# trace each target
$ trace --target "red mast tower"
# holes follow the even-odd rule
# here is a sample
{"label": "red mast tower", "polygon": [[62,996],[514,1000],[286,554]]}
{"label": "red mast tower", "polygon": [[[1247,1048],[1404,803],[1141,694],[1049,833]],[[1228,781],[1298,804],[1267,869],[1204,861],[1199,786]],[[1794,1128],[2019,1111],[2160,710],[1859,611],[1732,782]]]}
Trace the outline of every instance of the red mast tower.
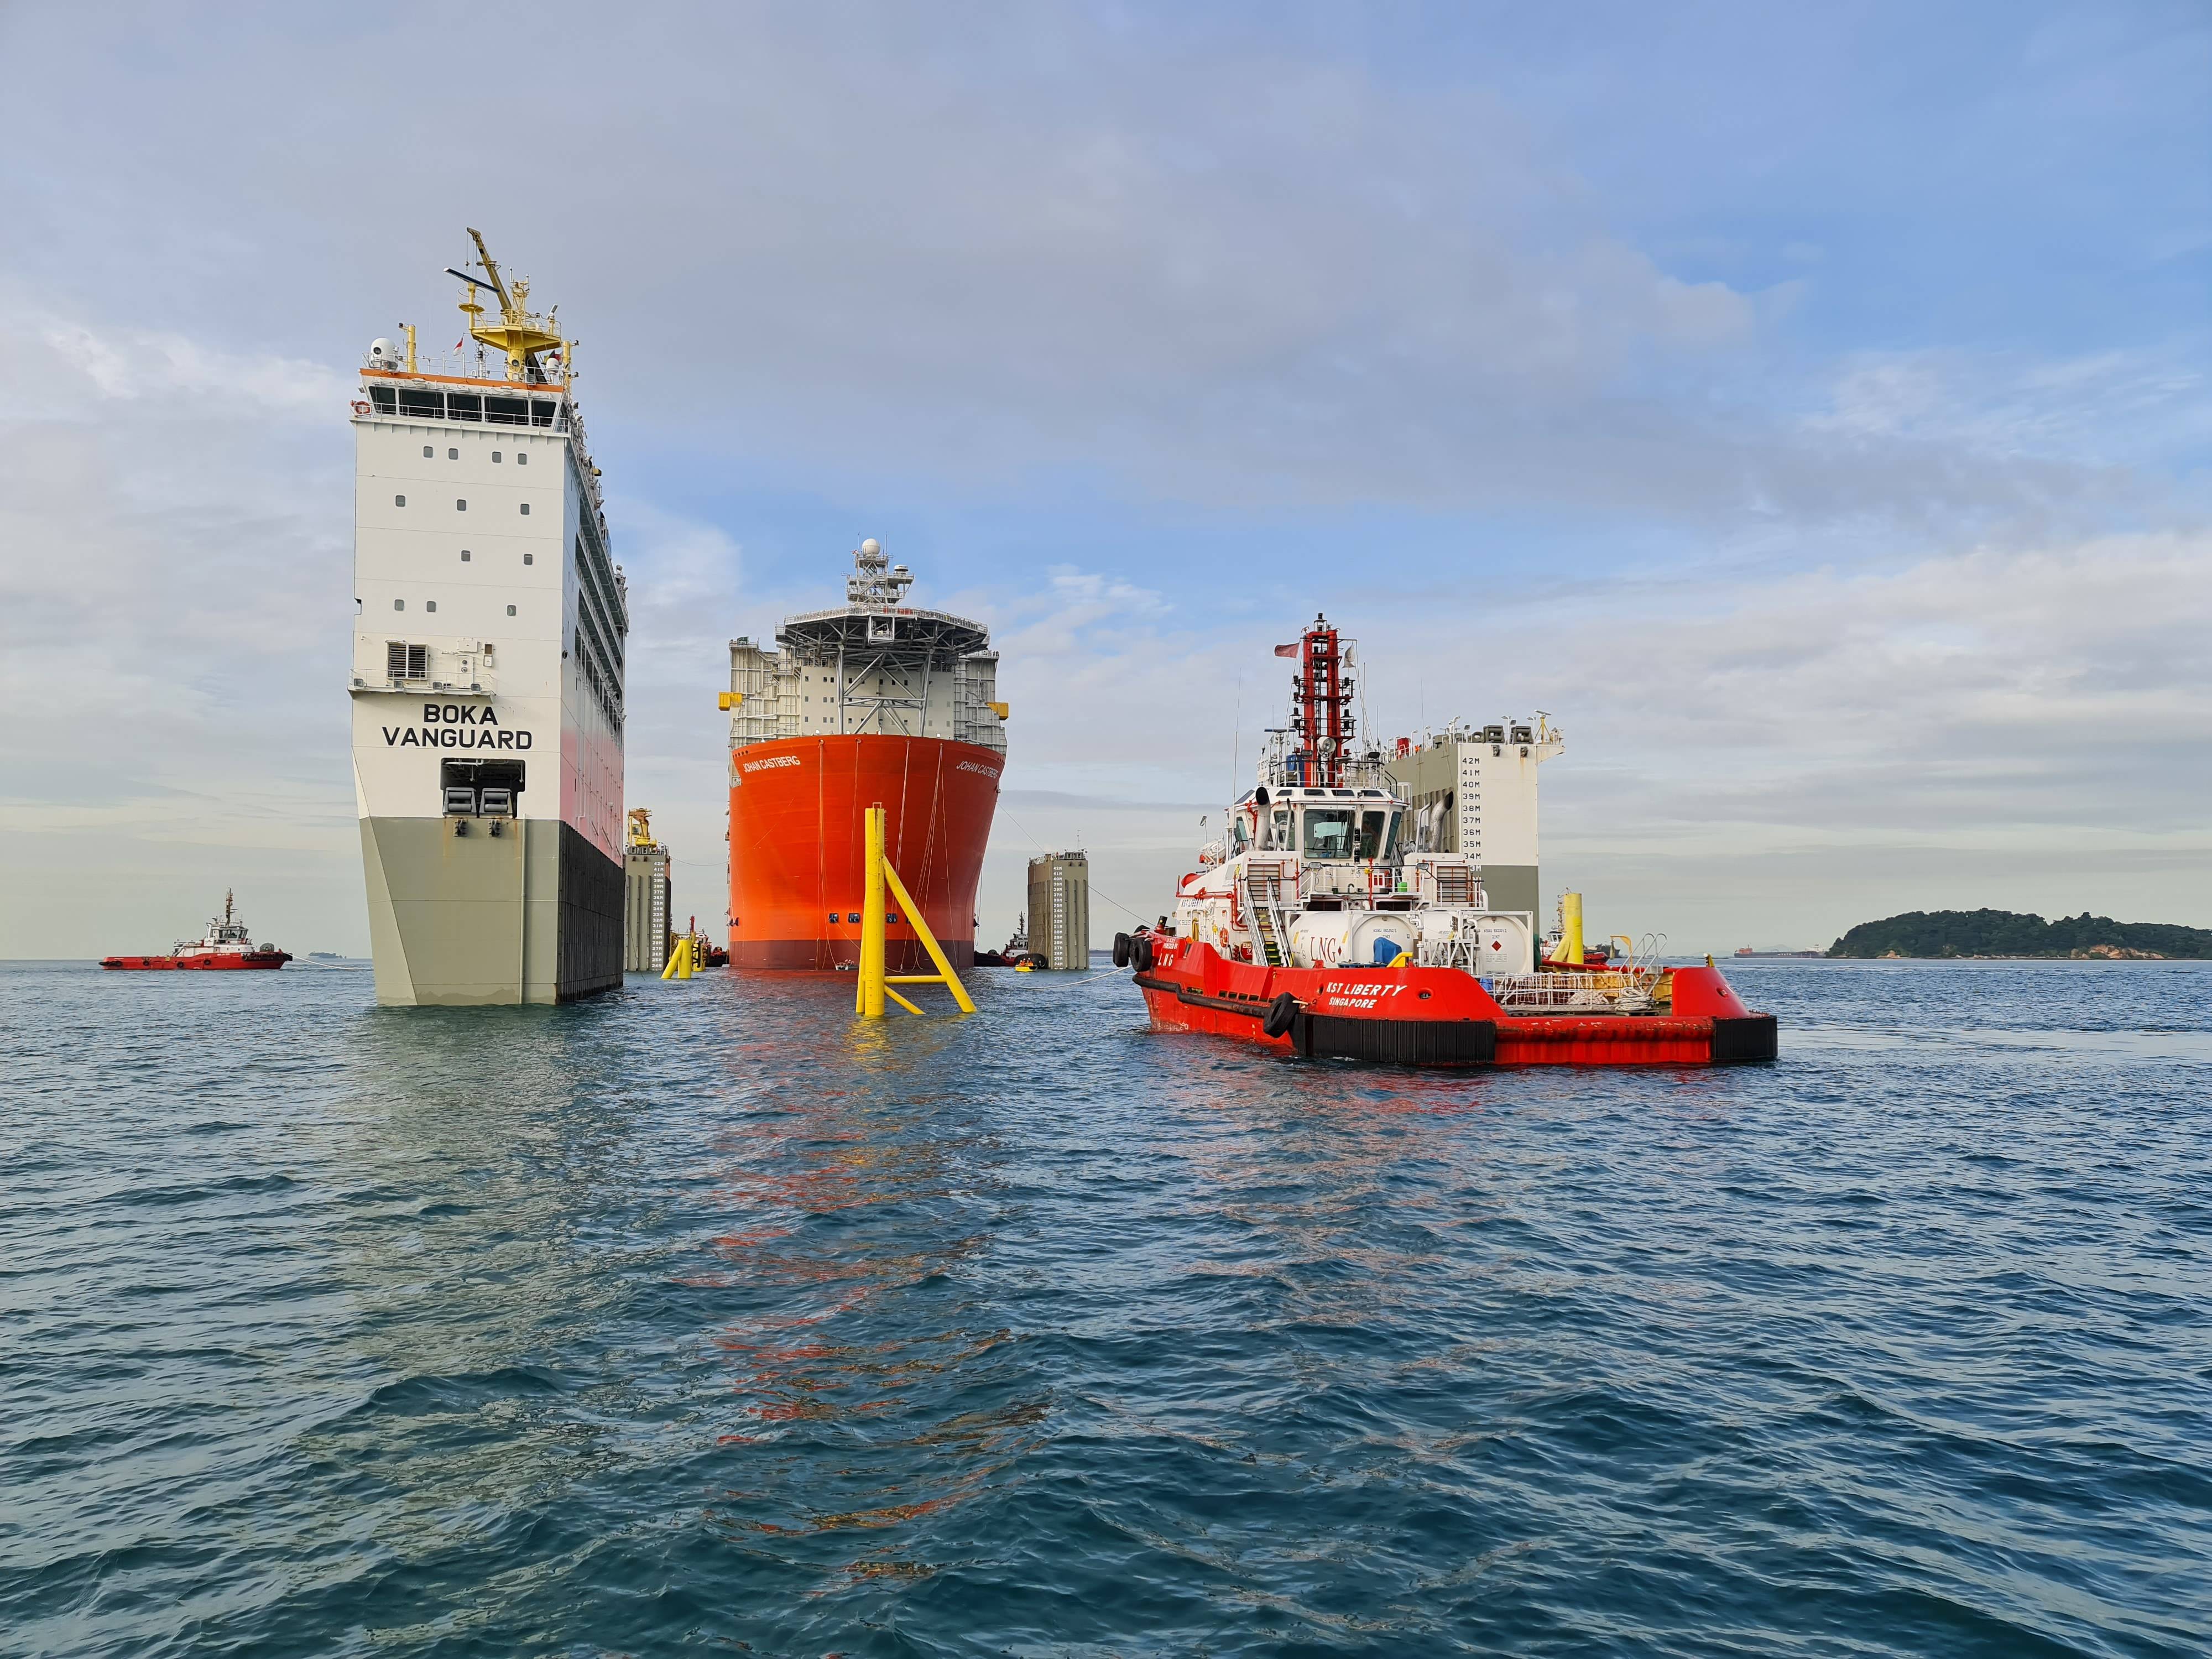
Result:
{"label": "red mast tower", "polygon": [[1308,784],[1331,787],[1341,783],[1344,760],[1356,731],[1349,703],[1355,685],[1345,678],[1338,632],[1320,613],[1302,635],[1300,672],[1292,683],[1297,702],[1293,724],[1302,752],[1291,757],[1300,777]]}

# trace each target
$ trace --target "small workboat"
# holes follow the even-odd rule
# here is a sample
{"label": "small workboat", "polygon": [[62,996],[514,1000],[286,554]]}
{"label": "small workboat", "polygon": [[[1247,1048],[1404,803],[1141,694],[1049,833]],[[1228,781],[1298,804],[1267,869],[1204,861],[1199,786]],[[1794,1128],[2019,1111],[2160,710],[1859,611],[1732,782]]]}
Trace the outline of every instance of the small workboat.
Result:
{"label": "small workboat", "polygon": [[198,940],[178,942],[170,954],[140,956],[119,955],[103,957],[100,966],[110,970],[223,970],[277,969],[294,957],[273,945],[252,943],[246,926],[235,920],[234,895],[227,890],[223,914],[211,921],[205,934]]}

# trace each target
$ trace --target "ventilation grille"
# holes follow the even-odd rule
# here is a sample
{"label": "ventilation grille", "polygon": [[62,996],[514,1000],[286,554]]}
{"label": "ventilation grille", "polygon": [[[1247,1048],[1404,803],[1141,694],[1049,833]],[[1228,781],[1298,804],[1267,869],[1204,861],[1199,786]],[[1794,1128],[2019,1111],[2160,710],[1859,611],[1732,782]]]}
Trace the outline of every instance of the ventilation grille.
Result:
{"label": "ventilation grille", "polygon": [[387,678],[394,683],[409,680],[423,680],[428,678],[428,647],[394,641],[387,642]]}

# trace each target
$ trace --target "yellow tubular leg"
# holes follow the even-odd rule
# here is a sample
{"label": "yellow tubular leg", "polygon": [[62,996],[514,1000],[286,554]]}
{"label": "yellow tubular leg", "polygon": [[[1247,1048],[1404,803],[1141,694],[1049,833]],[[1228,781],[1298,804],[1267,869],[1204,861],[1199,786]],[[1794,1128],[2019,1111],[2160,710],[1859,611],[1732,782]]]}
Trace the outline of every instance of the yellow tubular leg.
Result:
{"label": "yellow tubular leg", "polygon": [[975,1013],[975,1005],[959,981],[916,905],[895,872],[886,862],[882,865],[883,873],[934,964],[943,981],[964,1014]]}
{"label": "yellow tubular leg", "polygon": [[884,975],[885,932],[885,809],[878,804],[866,809],[864,906],[858,993],[858,1012],[865,1018],[884,1018],[886,992]]}

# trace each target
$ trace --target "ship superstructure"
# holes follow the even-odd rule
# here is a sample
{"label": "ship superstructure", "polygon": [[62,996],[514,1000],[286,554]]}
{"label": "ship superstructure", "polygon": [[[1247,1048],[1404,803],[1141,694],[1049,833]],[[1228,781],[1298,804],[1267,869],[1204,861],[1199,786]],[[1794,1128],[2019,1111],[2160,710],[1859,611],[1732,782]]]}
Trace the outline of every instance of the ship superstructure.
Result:
{"label": "ship superstructure", "polygon": [[1354,714],[1353,647],[1318,616],[1294,645],[1277,648],[1297,659],[1289,721],[1270,731],[1255,786],[1231,806],[1225,837],[1200,850],[1200,870],[1186,877],[1178,891],[1173,927],[1177,937],[1206,943],[1230,957],[1277,967],[1367,965],[1408,957],[1463,966],[1490,975],[1527,975],[1536,965],[1534,910],[1493,908],[1474,857],[1458,847],[1439,847],[1433,812],[1425,825],[1392,769],[1395,757],[1376,744],[1360,745]]}
{"label": "ship superstructure", "polygon": [[530,311],[526,281],[503,274],[475,231],[476,268],[459,270],[468,345],[426,362],[408,326],[404,349],[385,338],[370,345],[352,416],[356,436],[353,753],[379,1002],[396,1005],[554,1003],[620,983],[623,956],[624,659],[628,601],[574,393],[574,349],[555,317]]}
{"label": "ship superstructure", "polygon": [[[827,969],[856,963],[861,928],[865,810],[874,804],[887,809],[887,854],[956,968],[974,961],[975,894],[999,791],[1008,707],[996,698],[997,656],[981,623],[902,603],[915,578],[869,538],[855,551],[844,605],[786,617],[769,650],[742,636],[730,643],[730,869],[729,952],[732,967]],[[886,929],[889,963],[900,972],[927,961],[907,919],[892,915]]]}
{"label": "ship superstructure", "polygon": [[1540,910],[1538,768],[1564,750],[1564,738],[1540,711],[1532,718],[1473,725],[1455,724],[1416,740],[1399,738],[1386,767],[1409,798],[1413,811],[1410,831],[1411,850],[1465,854],[1492,903],[1502,910],[1534,914]]}

